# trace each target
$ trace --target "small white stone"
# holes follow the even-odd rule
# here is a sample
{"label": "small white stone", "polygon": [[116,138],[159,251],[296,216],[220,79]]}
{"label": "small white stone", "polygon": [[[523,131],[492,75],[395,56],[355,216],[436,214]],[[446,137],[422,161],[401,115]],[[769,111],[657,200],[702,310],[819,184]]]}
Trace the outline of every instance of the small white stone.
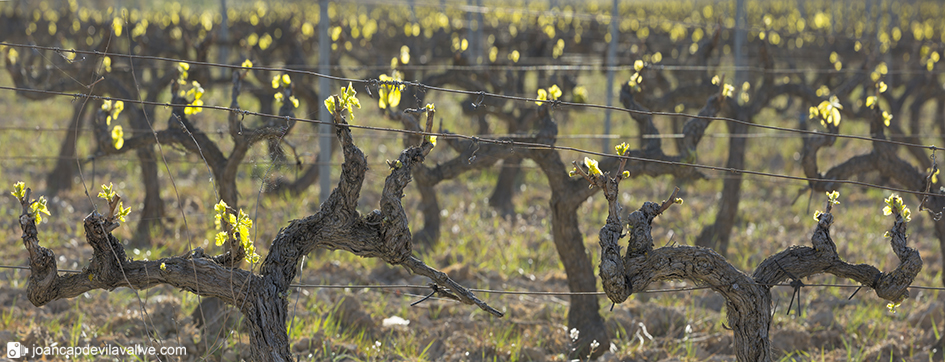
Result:
{"label": "small white stone", "polygon": [[388,318],[383,319],[382,323],[383,327],[389,327],[408,326],[411,322],[402,318],[398,316],[393,316]]}

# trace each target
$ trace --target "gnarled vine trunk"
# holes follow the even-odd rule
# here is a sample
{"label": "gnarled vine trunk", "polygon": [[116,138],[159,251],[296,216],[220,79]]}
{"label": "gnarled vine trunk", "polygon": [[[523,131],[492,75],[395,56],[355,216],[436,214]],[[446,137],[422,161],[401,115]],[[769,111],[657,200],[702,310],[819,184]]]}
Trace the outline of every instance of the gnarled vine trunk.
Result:
{"label": "gnarled vine trunk", "polygon": [[[55,256],[51,250],[41,246],[34,216],[29,212],[29,190],[21,201],[23,212],[19,219],[25,247],[30,253],[30,276],[27,291],[30,301],[37,307],[57,299],[72,298],[90,290],[123,287],[142,289],[161,284],[166,284],[206,297],[212,297],[240,309],[249,327],[251,358],[257,361],[293,361],[286,331],[288,289],[298,270],[303,257],[319,248],[348,251],[360,256],[380,258],[392,265],[401,265],[413,273],[429,277],[438,288],[433,288],[439,296],[478,306],[496,317],[503,314],[480,300],[445,274],[430,267],[412,255],[412,238],[406,214],[401,204],[404,189],[411,180],[412,169],[421,163],[434,146],[427,140],[402,152],[385,181],[379,208],[364,217],[356,210],[367,168],[366,157],[355,144],[343,116],[339,98],[335,96],[334,120],[344,155],[341,180],[317,213],[291,222],[276,235],[257,275],[237,267],[245,254],[233,235],[228,237],[226,254],[210,257],[200,247],[183,256],[147,261],[127,259],[121,242],[110,233],[120,225],[114,211],[119,198],[109,201],[110,211],[105,215],[94,212],[85,219],[86,240],[95,252],[91,260],[81,273],[63,276],[58,275]],[[433,111],[428,111],[427,132],[432,124]]]}
{"label": "gnarled vine trunk", "polygon": [[[651,231],[653,220],[676,202],[676,192],[661,204],[646,202],[639,209],[624,216],[617,200],[622,163],[615,178],[608,173],[592,175],[586,168],[578,168],[579,173],[603,191],[609,207],[606,223],[600,230],[601,259],[599,271],[607,297],[615,303],[622,303],[634,292],[643,291],[652,283],[663,280],[682,279],[706,286],[721,294],[726,300],[728,322],[734,333],[735,353],[738,361],[772,361],[769,334],[771,319],[771,287],[790,279],[799,286],[804,285],[799,280],[816,274],[827,273],[850,279],[873,289],[879,297],[898,303],[909,296],[908,288],[923,265],[918,251],[907,246],[906,232],[907,214],[893,207],[895,220],[890,231],[890,246],[901,262],[894,271],[885,273],[870,265],[846,263],[839,255],[835,243],[828,231],[833,222],[832,203],[828,203],[826,212],[819,214],[810,246],[794,246],[765,259],[750,277],[733,266],[723,257],[711,249],[687,246],[669,246],[655,249]],[[619,241],[624,235],[625,226],[629,237],[626,253],[622,256]]]}

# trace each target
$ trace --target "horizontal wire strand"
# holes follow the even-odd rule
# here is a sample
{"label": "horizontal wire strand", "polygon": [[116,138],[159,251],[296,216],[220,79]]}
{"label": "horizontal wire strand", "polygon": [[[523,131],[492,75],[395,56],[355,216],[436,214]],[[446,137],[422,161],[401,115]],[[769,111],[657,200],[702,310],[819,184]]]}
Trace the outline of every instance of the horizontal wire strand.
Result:
{"label": "horizontal wire strand", "polygon": [[[393,284],[389,285],[380,284],[356,285],[322,284],[290,284],[289,286],[293,288],[332,289],[430,289],[429,285]],[[605,295],[605,292],[577,292],[510,290],[501,290],[469,288],[468,290],[472,292],[494,294],[521,295],[542,295],[565,296],[596,295]],[[656,289],[635,292],[632,294],[645,293],[664,293],[700,290],[724,286],[716,286],[706,285],[689,287]],[[805,287],[840,288],[856,288],[863,287],[862,285],[848,284],[804,284]],[[909,288],[945,291],[945,287],[917,286],[909,286]],[[30,270],[29,266],[16,266],[0,265],[0,269],[7,269]],[[782,283],[778,284],[757,284],[760,285],[774,287],[793,287],[791,284]],[[81,270],[58,269],[59,272],[72,273],[81,273]]]}
{"label": "horizontal wire strand", "polygon": [[[579,103],[556,100],[543,100],[520,96],[496,94],[483,91],[473,91],[431,86],[422,83],[411,81],[382,81],[378,79],[357,79],[328,75],[315,72],[285,68],[266,67],[254,65],[252,69],[273,71],[306,75],[338,81],[371,85],[389,85],[418,87],[421,91],[430,90],[441,92],[477,96],[486,96],[494,98],[525,102],[535,102],[545,104],[550,104],[556,107],[562,106],[608,110],[635,114],[655,116],[680,117],[707,120],[716,120],[746,125],[751,127],[804,134],[823,135],[821,132],[764,125],[726,117],[692,115],[683,113],[633,110],[614,106],[610,106],[588,103]],[[94,50],[67,50],[57,47],[0,42],[0,45],[45,50],[63,51],[84,54],[155,60],[232,69],[250,69],[239,65],[183,60],[165,57],[150,56],[116,53]],[[30,89],[15,87],[2,87],[0,89],[36,92],[51,94],[56,94],[78,98],[82,97],[100,100],[121,100],[125,102],[159,106],[173,106],[165,103],[129,100],[78,93],[72,93]],[[945,149],[934,145],[921,145],[898,141],[872,138],[863,136],[834,134],[830,136],[836,137],[886,143],[915,148],[925,148],[936,151]],[[188,107],[219,110],[238,111],[226,107],[205,105],[201,106],[192,105]],[[253,112],[241,111],[241,113],[274,118],[287,118],[274,115],[269,115]]]}
{"label": "horizontal wire strand", "polygon": [[[531,149],[542,149],[572,151],[581,154],[620,158],[638,162],[651,163],[688,167],[739,174],[746,174],[811,182],[829,182],[839,184],[846,184],[916,195],[940,197],[939,193],[910,190],[858,181],[801,177],[726,167],[653,159],[641,157],[623,156],[573,147],[485,138],[460,134],[415,131],[383,127],[347,124],[343,126],[358,129],[419,135],[430,135],[445,138],[463,139],[478,142],[482,142],[510,146],[516,146]],[[134,104],[142,104],[169,107],[181,107],[185,106],[166,103],[91,95],[80,93],[70,93],[54,91],[26,89],[16,87],[0,86],[0,90],[16,90],[80,98],[90,98],[100,100],[110,100],[121,101]],[[234,112],[245,115],[251,115],[283,120],[319,124],[335,125],[334,122],[307,119],[294,117],[273,115],[252,111],[236,109],[219,106],[204,105],[198,107],[206,109]],[[849,138],[903,145],[934,150],[944,150],[936,146],[924,146],[888,140],[878,140],[864,137],[848,135],[840,138]],[[646,114],[657,115],[680,115],[666,112],[641,112]],[[758,127],[781,130],[781,127],[763,126],[747,122]],[[817,132],[805,131],[800,133],[822,134]],[[840,135],[829,135],[835,137],[840,137]]]}

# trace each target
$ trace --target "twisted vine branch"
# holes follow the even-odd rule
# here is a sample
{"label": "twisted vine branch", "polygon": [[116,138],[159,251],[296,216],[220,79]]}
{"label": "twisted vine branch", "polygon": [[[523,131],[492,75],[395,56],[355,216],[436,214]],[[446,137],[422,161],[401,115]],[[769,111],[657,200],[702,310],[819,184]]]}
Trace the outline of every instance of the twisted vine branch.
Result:
{"label": "twisted vine branch", "polygon": [[[393,265],[401,265],[414,273],[428,277],[437,285],[438,295],[477,306],[495,316],[503,315],[444,274],[412,256],[411,236],[406,214],[400,201],[404,189],[411,180],[411,169],[421,163],[434,146],[428,139],[403,151],[386,179],[379,209],[364,217],[356,209],[367,166],[365,155],[354,143],[342,111],[339,107],[333,112],[337,138],[341,141],[344,157],[341,180],[318,212],[302,219],[292,221],[277,234],[257,274],[217,261],[229,258],[207,256],[199,247],[186,255],[150,261],[131,260],[126,256],[121,242],[110,233],[120,225],[113,215],[104,216],[94,212],[84,219],[87,243],[95,250],[92,259],[79,274],[59,275],[53,251],[40,245],[35,216],[31,216],[23,199],[24,210],[19,219],[25,246],[30,255],[29,300],[38,307],[55,300],[71,298],[94,289],[112,290],[119,287],[141,289],[166,284],[206,297],[216,297],[228,304],[238,307],[243,314],[249,328],[252,359],[260,361],[293,361],[286,332],[287,308],[287,291],[298,270],[303,257],[318,248],[346,250],[362,257],[377,257]],[[431,109],[427,114],[427,129],[431,128],[433,113]]]}
{"label": "twisted vine branch", "polygon": [[[895,220],[889,232],[891,247],[900,260],[899,266],[891,272],[885,273],[870,265],[846,263],[838,254],[836,244],[828,232],[835,218],[831,212],[832,204],[828,204],[826,212],[819,215],[810,246],[794,246],[765,259],[750,276],[740,271],[711,249],[691,246],[671,246],[654,249],[651,229],[654,219],[674,203],[676,192],[661,204],[646,202],[637,210],[624,216],[617,201],[619,182],[622,176],[611,177],[609,173],[595,175],[578,166],[577,172],[602,191],[608,202],[609,210],[605,225],[600,229],[599,242],[602,250],[599,271],[607,297],[615,303],[623,303],[633,292],[644,290],[652,283],[664,280],[682,279],[709,286],[726,299],[728,321],[734,333],[737,361],[770,361],[772,357],[768,332],[771,324],[771,286],[778,284],[793,276],[799,278],[826,273],[853,280],[873,289],[879,297],[897,303],[910,296],[907,289],[923,266],[918,251],[907,246],[906,228],[907,220],[902,211],[893,209]],[[629,240],[626,252],[622,256],[619,240],[625,236],[624,227],[629,228]]]}

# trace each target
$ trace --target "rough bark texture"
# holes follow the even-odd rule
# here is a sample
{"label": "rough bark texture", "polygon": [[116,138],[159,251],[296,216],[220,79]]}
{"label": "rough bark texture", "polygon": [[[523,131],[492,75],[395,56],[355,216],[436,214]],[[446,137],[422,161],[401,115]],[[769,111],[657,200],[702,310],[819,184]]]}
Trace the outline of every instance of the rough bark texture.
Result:
{"label": "rough bark texture", "polygon": [[[607,297],[615,303],[622,303],[634,292],[643,291],[652,283],[663,280],[688,280],[700,285],[707,285],[726,299],[728,323],[734,334],[736,357],[738,361],[772,361],[769,333],[771,320],[771,286],[790,280],[796,280],[818,274],[827,273],[850,279],[873,289],[880,298],[898,302],[909,296],[907,288],[921,269],[922,261],[917,250],[907,247],[906,221],[898,211],[894,211],[895,217],[890,234],[890,244],[901,263],[893,272],[883,273],[871,265],[846,263],[837,253],[837,246],[828,231],[835,217],[831,214],[832,204],[827,204],[827,212],[820,214],[809,246],[791,247],[764,260],[750,277],[729,264],[722,256],[710,249],[700,247],[674,246],[654,249],[650,232],[653,220],[676,202],[676,192],[661,204],[646,202],[637,210],[624,216],[618,201],[618,184],[623,176],[611,177],[609,173],[590,175],[587,169],[577,168],[579,173],[604,192],[609,208],[606,224],[600,230],[601,259],[599,271]],[[619,241],[624,235],[625,226],[629,237],[626,253],[622,256]]]}
{"label": "rough bark texture", "polygon": [[[515,164],[522,158],[529,158],[536,162],[545,174],[552,188],[550,203],[552,214],[552,233],[558,253],[564,265],[571,292],[591,292],[596,290],[592,267],[577,221],[577,208],[597,190],[587,188],[587,184],[581,180],[571,180],[566,177],[566,169],[557,151],[519,148],[506,145],[463,140],[447,139],[448,143],[458,154],[455,158],[432,167],[421,166],[414,169],[414,176],[420,190],[429,190],[441,181],[453,178],[466,171],[489,166],[501,160],[505,166],[489,203],[503,214],[511,208],[511,197],[514,193]],[[680,178],[706,178],[696,168],[649,162],[643,159],[677,162],[695,162],[697,155],[696,148],[711,120],[691,118],[685,124],[680,155],[667,155],[662,149],[658,131],[651,117],[644,114],[630,113],[641,129],[641,144],[640,148],[630,151],[629,155],[636,158],[626,166],[633,176],[670,174]],[[520,113],[503,111],[506,100],[489,97],[473,97],[462,103],[465,114],[477,117],[488,115],[506,122],[513,137],[499,139],[554,145],[558,127],[551,118],[549,105],[539,107],[537,112],[529,111]],[[591,341],[596,340],[604,346],[609,340],[599,310],[599,303],[594,296],[572,296],[568,316],[568,327],[581,330],[581,337],[572,353],[574,357],[587,355]],[[705,102],[698,115],[710,117],[717,115],[728,103],[720,101],[721,97],[713,94],[720,87],[707,85],[678,88],[653,101],[659,109],[671,108],[680,103]],[[473,77],[458,76],[454,73],[432,75],[424,79],[422,84],[433,85],[453,84],[465,89],[480,90],[489,86],[502,91],[505,83],[514,83],[519,79],[508,75],[504,84],[495,76],[477,74]],[[424,217],[424,225],[413,240],[419,244],[437,239],[439,235],[440,213],[435,193],[422,193],[421,206]],[[401,121],[407,130],[419,130],[419,123],[410,114],[388,110],[387,115],[392,119]],[[636,103],[632,90],[625,86],[621,93],[621,99],[628,110],[647,111],[644,107]],[[704,44],[705,53],[699,55],[704,59],[718,40],[716,35]],[[601,162],[602,167],[614,167],[618,161],[614,157]],[[418,136],[409,136],[404,139],[408,144],[417,142]],[[422,99],[424,92],[404,96]],[[522,136],[530,127],[533,131],[532,135]],[[599,348],[597,355],[605,350]]]}
{"label": "rough bark texture", "polygon": [[[588,184],[582,179],[568,179],[567,168],[555,149],[516,148],[515,152],[533,160],[547,177],[552,193],[549,203],[552,214],[552,236],[568,277],[569,290],[573,292],[596,292],[596,281],[593,275],[593,268],[577,220],[577,210],[586,199],[597,192],[597,188],[588,188]],[[614,169],[619,163],[622,170],[625,166],[633,176],[670,174],[682,178],[703,178],[702,174],[690,167],[644,162],[640,158],[679,162],[685,159],[691,162],[695,159],[695,148],[708,125],[708,120],[693,118],[686,122],[684,140],[693,146],[679,155],[667,155],[662,151],[658,137],[644,139],[641,149],[629,150],[625,156],[637,157],[636,160],[609,158],[600,161],[601,169]],[[576,295],[571,297],[568,315],[568,327],[577,329],[581,332],[570,355],[576,358],[589,355],[589,344],[596,339],[601,345],[608,345],[609,339],[599,312],[600,304],[595,296]],[[554,145],[558,134],[557,125],[551,115],[551,106],[545,105],[536,110],[536,131],[531,137],[516,139],[527,142]],[[658,136],[658,131],[648,115],[635,113],[633,117],[639,123],[644,134]],[[700,112],[704,116],[714,116],[722,106],[716,97],[712,95]],[[635,101],[629,87],[624,87],[620,97],[628,109],[643,110]],[[594,357],[603,353],[604,349],[597,349]]]}
{"label": "rough bark texture", "polygon": [[[362,257],[377,257],[393,265],[401,265],[413,273],[429,277],[438,287],[439,296],[476,305],[495,316],[503,316],[444,274],[430,267],[412,255],[412,236],[400,201],[404,189],[411,180],[412,169],[421,163],[434,146],[427,141],[403,151],[385,181],[380,208],[365,216],[360,215],[356,209],[367,166],[365,155],[354,144],[339,107],[334,114],[338,138],[341,142],[345,161],[338,186],[316,214],[292,221],[278,233],[257,275],[236,267],[243,255],[239,253],[230,254],[236,246],[234,239],[230,239],[227,254],[211,257],[198,248],[187,255],[150,261],[135,261],[127,259],[122,245],[110,232],[119,226],[114,214],[115,200],[108,215],[93,213],[85,219],[86,240],[94,250],[93,258],[80,274],[60,276],[57,271],[56,259],[52,251],[40,245],[34,217],[28,213],[29,193],[21,202],[24,211],[20,218],[24,244],[30,254],[31,272],[28,289],[29,300],[38,307],[54,300],[74,297],[90,290],[123,287],[142,289],[164,283],[206,297],[214,297],[227,304],[238,307],[245,317],[250,335],[252,360],[261,361],[293,361],[286,332],[287,308],[287,292],[290,282],[295,278],[301,258],[318,248],[346,250]],[[428,112],[428,130],[433,114]]]}
{"label": "rough bark texture", "polygon": [[[577,209],[592,193],[583,182],[579,182],[567,178],[567,172],[558,152],[550,149],[534,149],[525,151],[528,157],[535,161],[548,178],[552,191],[550,200],[552,233],[556,248],[567,275],[569,290],[573,292],[596,292],[596,280],[593,274],[593,266],[583,243],[583,238],[577,219]],[[580,330],[579,339],[574,342],[575,347],[569,355],[574,358],[588,355],[590,351],[589,345],[594,339],[604,346],[608,346],[610,342],[602,317],[599,312],[599,303],[596,295],[571,295],[568,313],[568,328]],[[551,118],[548,106],[543,106],[537,111],[542,120],[542,126],[534,141],[553,145],[557,132],[557,126]],[[595,357],[604,351],[595,351]]]}
{"label": "rough bark texture", "polygon": [[[863,175],[875,172],[904,188],[918,192],[936,191],[941,186],[941,182],[933,183],[929,175],[898,156],[899,146],[879,141],[886,140],[885,127],[881,113],[878,109],[865,109],[858,115],[870,121],[870,134],[874,141],[870,152],[854,156],[832,167],[825,172],[821,172],[817,163],[817,153],[821,148],[831,146],[835,142],[839,127],[830,125],[826,133],[804,138],[801,162],[806,177],[822,179],[826,181],[811,181],[808,186],[812,191],[831,191],[839,188],[840,184],[830,180],[848,180]],[[917,195],[918,200],[922,200],[922,206],[918,211],[928,210],[932,217],[933,226],[943,254],[945,252],[945,218],[939,217],[945,209],[945,196],[926,196]]]}

